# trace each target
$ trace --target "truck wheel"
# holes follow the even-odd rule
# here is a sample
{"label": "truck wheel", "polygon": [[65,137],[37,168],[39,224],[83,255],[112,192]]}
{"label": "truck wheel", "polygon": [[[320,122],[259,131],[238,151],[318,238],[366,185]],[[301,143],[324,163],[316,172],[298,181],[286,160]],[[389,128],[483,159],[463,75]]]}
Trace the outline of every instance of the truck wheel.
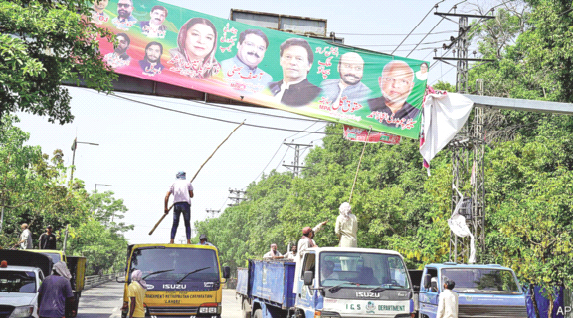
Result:
{"label": "truck wheel", "polygon": [[263,314],[261,309],[257,309],[256,311],[255,309],[254,316],[252,317],[257,318],[263,318]]}
{"label": "truck wheel", "polygon": [[247,299],[244,299],[243,302],[243,317],[246,318],[251,318],[251,311],[249,310],[248,309],[252,308],[251,307]]}

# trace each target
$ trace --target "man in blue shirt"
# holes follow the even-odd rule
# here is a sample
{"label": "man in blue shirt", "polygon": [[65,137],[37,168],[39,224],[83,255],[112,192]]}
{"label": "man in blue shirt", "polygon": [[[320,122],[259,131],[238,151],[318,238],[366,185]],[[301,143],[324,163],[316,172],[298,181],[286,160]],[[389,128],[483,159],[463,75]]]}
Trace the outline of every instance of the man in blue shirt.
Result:
{"label": "man in blue shirt", "polygon": [[65,263],[60,261],[53,265],[52,275],[45,278],[39,290],[38,303],[38,313],[39,317],[52,318],[61,318],[66,316],[66,305],[72,306],[75,300],[70,281],[72,277]]}
{"label": "man in blue shirt", "polygon": [[264,58],[269,42],[268,38],[261,30],[255,29],[249,29],[240,33],[237,48],[237,55],[232,58],[222,61],[221,63],[223,78],[234,88],[240,91],[252,93],[259,92],[268,86],[266,85],[273,80],[270,75],[258,67]]}

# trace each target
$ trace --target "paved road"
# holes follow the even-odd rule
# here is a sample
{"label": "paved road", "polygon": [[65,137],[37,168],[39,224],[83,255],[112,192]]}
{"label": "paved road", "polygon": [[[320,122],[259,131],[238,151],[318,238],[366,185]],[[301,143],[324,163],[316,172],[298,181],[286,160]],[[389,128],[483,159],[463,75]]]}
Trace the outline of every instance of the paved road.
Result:
{"label": "paved road", "polygon": [[[112,282],[108,282],[97,287],[84,291],[80,299],[78,314],[78,318],[119,318],[121,315],[121,306],[123,302],[123,284]],[[222,318],[238,318],[242,317],[241,304],[240,300],[235,298],[235,290],[229,289],[223,289],[222,314]]]}

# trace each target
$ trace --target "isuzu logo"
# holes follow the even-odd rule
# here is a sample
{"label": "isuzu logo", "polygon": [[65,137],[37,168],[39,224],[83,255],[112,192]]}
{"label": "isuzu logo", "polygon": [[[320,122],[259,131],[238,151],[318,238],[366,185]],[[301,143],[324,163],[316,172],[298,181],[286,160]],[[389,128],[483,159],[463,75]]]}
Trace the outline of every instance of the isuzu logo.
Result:
{"label": "isuzu logo", "polygon": [[369,297],[376,298],[380,297],[380,293],[369,292],[365,292],[361,291],[360,292],[356,292],[356,297],[369,298]]}
{"label": "isuzu logo", "polygon": [[186,285],[184,284],[163,284],[163,289],[186,289]]}
{"label": "isuzu logo", "polygon": [[146,284],[147,291],[148,290],[153,290],[154,289],[154,285]]}

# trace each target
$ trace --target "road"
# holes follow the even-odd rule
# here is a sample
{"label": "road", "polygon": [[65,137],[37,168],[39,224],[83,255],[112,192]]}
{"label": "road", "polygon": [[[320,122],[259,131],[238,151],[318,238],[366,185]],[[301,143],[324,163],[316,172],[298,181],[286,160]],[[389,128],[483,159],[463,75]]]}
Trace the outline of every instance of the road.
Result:
{"label": "road", "polygon": [[[117,318],[121,316],[121,309],[123,294],[123,284],[117,283],[112,281],[91,289],[84,291],[80,299],[78,314],[77,318]],[[222,314],[222,318],[238,318],[242,317],[241,305],[240,300],[235,299],[235,290],[229,289],[223,289]]]}

